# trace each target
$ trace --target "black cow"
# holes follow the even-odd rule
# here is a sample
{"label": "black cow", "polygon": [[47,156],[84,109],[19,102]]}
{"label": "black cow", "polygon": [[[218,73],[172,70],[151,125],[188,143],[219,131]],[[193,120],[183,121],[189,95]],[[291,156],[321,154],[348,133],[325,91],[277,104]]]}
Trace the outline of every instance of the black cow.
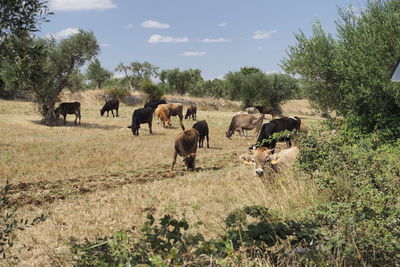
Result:
{"label": "black cow", "polygon": [[152,100],[145,104],[144,107],[144,108],[149,107],[153,109],[154,111],[158,106],[158,105],[162,104],[166,104],[166,101],[163,99],[159,99],[161,100]]}
{"label": "black cow", "polygon": [[207,140],[207,148],[209,148],[209,130],[207,122],[204,120],[203,120],[195,123],[192,127],[192,128],[196,129],[199,133],[199,147],[203,147],[204,139],[206,136]]}
{"label": "black cow", "polygon": [[55,111],[56,118],[59,119],[59,115],[63,115],[64,119],[64,126],[66,123],[66,118],[67,114],[74,114],[76,115],[75,124],[76,126],[78,117],[79,119],[79,124],[81,124],[81,114],[80,110],[81,104],[78,102],[64,102],[60,104],[60,105]]}
{"label": "black cow", "polygon": [[114,118],[114,114],[113,111],[115,108],[116,112],[116,117],[118,117],[119,101],[117,99],[113,99],[106,102],[103,107],[100,111],[100,115],[103,116],[106,111],[107,113],[107,117],[109,116],[109,112],[110,110]]}
{"label": "black cow", "polygon": [[133,113],[132,118],[132,122],[131,126],[128,126],[129,129],[130,127],[134,136],[140,135],[139,134],[140,123],[141,124],[148,123],[149,127],[149,133],[152,134],[152,122],[154,109],[147,107],[146,108],[142,108],[136,109]]}
{"label": "black cow", "polygon": [[[282,118],[271,120],[270,122],[263,124],[257,141],[256,147],[266,147],[270,149],[275,148],[277,140],[268,140],[274,133],[281,132],[285,130],[291,131],[295,130],[299,131],[300,129],[301,121],[299,117],[282,117]],[[291,147],[291,143],[290,138],[286,138],[278,141],[286,141],[289,147]]]}
{"label": "black cow", "polygon": [[187,118],[192,117],[192,120],[196,120],[197,106],[195,105],[191,105],[191,106],[187,108],[187,113],[186,111],[185,119],[189,119]]}

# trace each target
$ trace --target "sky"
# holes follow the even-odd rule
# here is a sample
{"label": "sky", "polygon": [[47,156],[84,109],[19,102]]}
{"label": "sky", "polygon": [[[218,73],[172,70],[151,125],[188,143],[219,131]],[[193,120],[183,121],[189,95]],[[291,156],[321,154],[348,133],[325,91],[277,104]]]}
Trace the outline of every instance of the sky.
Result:
{"label": "sky", "polygon": [[334,34],[336,30],[335,22],[338,18],[338,8],[351,8],[357,13],[366,6],[367,0],[238,0],[93,0],[49,0],[48,5],[54,15],[49,16],[50,22],[41,24],[38,36],[47,38],[51,35],[58,40],[67,37],[81,29],[94,32],[101,47],[98,57],[103,67],[113,72],[119,62],[127,65],[135,61],[142,62],[146,61],[164,70],[178,68],[182,71],[190,68],[199,69],[205,79],[221,78],[230,71],[239,71],[241,67],[256,67],[267,73],[282,72],[280,65],[282,60],[287,54],[288,47],[296,44],[294,34],[302,31],[310,37],[312,24],[318,19],[326,31]]}

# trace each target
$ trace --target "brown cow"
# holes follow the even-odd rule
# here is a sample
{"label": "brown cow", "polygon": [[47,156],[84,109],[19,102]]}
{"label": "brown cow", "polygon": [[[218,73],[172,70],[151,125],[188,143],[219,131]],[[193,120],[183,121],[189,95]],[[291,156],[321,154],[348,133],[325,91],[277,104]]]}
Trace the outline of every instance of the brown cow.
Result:
{"label": "brown cow", "polygon": [[183,105],[179,103],[171,103],[169,104],[160,104],[155,111],[155,114],[163,124],[164,127],[173,125],[172,124],[171,120],[171,116],[178,116],[180,121],[180,123],[182,130],[186,130],[185,129],[182,123],[183,117]]}
{"label": "brown cow", "polygon": [[195,166],[195,161],[197,148],[197,144],[199,140],[199,133],[196,129],[190,128],[192,129],[185,130],[179,133],[176,138],[175,143],[175,147],[172,164],[171,169],[172,172],[176,161],[177,155],[181,156],[188,170],[194,170]]}
{"label": "brown cow", "polygon": [[191,106],[187,108],[187,111],[185,115],[185,119],[187,119],[191,117],[193,119],[191,120],[196,120],[197,111],[197,107],[196,104],[192,104]]}

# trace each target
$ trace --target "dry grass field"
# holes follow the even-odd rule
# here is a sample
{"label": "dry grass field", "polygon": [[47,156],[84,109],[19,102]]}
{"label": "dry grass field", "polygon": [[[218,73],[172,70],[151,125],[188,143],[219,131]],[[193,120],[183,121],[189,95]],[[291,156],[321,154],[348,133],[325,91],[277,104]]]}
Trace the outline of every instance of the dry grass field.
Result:
{"label": "dry grass field", "polygon": [[[74,99],[82,102],[82,125],[74,126],[74,115],[68,115],[66,126],[48,127],[40,124],[40,118],[33,103],[0,100],[0,178],[3,185],[7,179],[13,185],[10,196],[12,203],[18,207],[17,215],[28,219],[44,212],[48,218],[41,223],[18,233],[11,253],[20,266],[71,266],[71,254],[68,243],[70,238],[83,239],[110,235],[117,230],[140,226],[149,212],[158,217],[168,213],[180,217],[184,216],[192,223],[199,221],[204,222],[197,230],[207,237],[212,237],[221,232],[225,216],[237,208],[253,204],[260,204],[287,218],[295,218],[300,209],[321,201],[322,196],[318,195],[313,184],[301,182],[293,173],[280,177],[265,186],[253,173],[252,167],[241,164],[237,159],[256,138],[252,130],[250,137],[242,138],[234,136],[232,140],[225,139],[225,133],[234,112],[198,110],[198,120],[207,120],[210,128],[210,149],[198,148],[195,172],[187,171],[179,157],[173,174],[169,170],[172,159],[174,139],[180,130],[177,119],[173,119],[173,129],[160,128],[153,120],[153,135],[149,135],[147,125],[142,125],[139,137],[134,137],[128,127],[134,107],[124,106],[120,107],[120,118],[102,117],[98,113],[103,104],[94,97],[85,96],[85,99]],[[303,100],[288,102],[284,107],[286,115],[298,115],[307,126],[318,124],[318,119]],[[184,124],[188,129],[194,122],[185,120]],[[11,264],[5,259],[4,265]]]}

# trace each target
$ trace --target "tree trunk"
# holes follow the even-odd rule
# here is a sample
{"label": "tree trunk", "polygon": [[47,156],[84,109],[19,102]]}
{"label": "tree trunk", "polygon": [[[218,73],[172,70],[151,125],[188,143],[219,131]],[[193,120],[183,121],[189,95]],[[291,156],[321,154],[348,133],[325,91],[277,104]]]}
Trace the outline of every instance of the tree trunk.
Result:
{"label": "tree trunk", "polygon": [[57,118],[55,116],[54,109],[55,105],[55,101],[51,101],[47,106],[47,111],[44,118],[44,123],[47,125],[52,127],[57,125]]}

